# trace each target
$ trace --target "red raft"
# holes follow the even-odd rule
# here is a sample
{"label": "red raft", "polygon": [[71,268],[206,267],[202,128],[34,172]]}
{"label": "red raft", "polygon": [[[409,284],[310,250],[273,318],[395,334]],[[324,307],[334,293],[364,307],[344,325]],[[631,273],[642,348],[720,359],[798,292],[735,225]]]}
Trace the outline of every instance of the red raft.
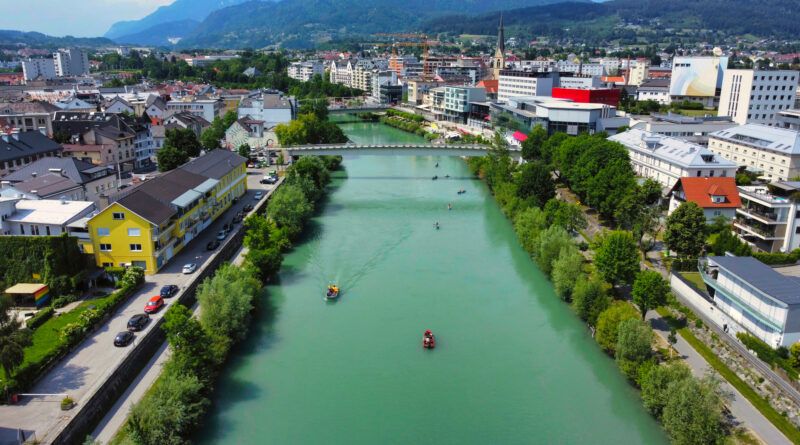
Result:
{"label": "red raft", "polygon": [[423,348],[427,349],[431,349],[435,348],[436,342],[435,337],[431,331],[430,330],[426,330],[423,335]]}

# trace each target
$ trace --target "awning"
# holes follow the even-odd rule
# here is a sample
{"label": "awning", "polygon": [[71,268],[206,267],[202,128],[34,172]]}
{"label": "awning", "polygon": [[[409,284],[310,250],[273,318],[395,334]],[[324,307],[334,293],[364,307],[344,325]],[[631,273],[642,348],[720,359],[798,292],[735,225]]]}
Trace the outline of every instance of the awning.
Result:
{"label": "awning", "polygon": [[208,192],[212,190],[219,182],[218,180],[209,178],[205,181],[194,188],[194,190],[195,190],[203,194]]}
{"label": "awning", "polygon": [[514,135],[513,133],[513,138],[516,140],[520,142],[525,142],[523,141],[527,140],[528,136],[523,133],[519,131],[515,131]]}
{"label": "awning", "polygon": [[203,196],[202,194],[194,190],[189,190],[173,200],[171,203],[172,204],[180,208],[186,209],[191,203]]}

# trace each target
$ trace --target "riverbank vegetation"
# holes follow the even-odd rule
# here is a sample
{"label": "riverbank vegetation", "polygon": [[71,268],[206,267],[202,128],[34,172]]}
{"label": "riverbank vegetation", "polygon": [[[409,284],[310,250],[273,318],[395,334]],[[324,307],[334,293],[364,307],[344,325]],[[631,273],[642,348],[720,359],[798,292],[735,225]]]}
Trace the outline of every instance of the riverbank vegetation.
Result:
{"label": "riverbank vegetation", "polygon": [[411,133],[424,137],[428,140],[435,140],[440,136],[435,133],[429,132],[424,128],[425,120],[423,116],[389,108],[381,115],[374,113],[357,113],[356,116],[363,121],[374,122],[378,121],[383,124]]}
{"label": "riverbank vegetation", "polygon": [[329,167],[337,169],[342,159],[334,157],[325,160],[315,157],[304,157],[288,168],[284,182],[274,193],[269,202],[267,216],[254,214],[245,219],[246,232],[243,244],[248,250],[242,267],[226,264],[222,265],[213,276],[204,280],[197,289],[196,295],[202,309],[196,318],[189,309],[179,304],[174,305],[166,312],[163,327],[172,354],[165,364],[163,372],[142,400],[133,406],[126,425],[112,443],[145,445],[187,443],[191,434],[197,428],[209,407],[215,381],[235,344],[246,338],[252,312],[259,304],[263,284],[272,279],[279,270],[285,252],[291,248],[291,242],[297,239],[330,181]]}
{"label": "riverbank vegetation", "polygon": [[[557,295],[571,306],[579,317],[589,324],[600,347],[614,357],[620,370],[632,384],[642,389],[643,404],[662,424],[672,441],[679,444],[716,443],[723,441],[729,426],[724,422],[722,396],[714,380],[694,378],[683,364],[674,362],[653,347],[654,333],[650,325],[642,320],[642,314],[663,302],[668,285],[660,274],[640,271],[641,242],[657,213],[649,211],[652,184],[637,185],[625,149],[601,135],[582,135],[572,138],[559,134],[551,136],[536,134],[523,150],[527,163],[520,166],[513,164],[502,137],[496,137],[495,147],[487,156],[468,160],[471,171],[485,180],[506,215],[512,220],[522,246],[552,280]],[[598,210],[601,216],[621,229],[597,235],[591,242],[591,253],[584,256],[579,253],[582,242],[575,242],[586,223],[578,205],[555,200],[550,193],[555,187],[554,178],[570,188],[583,202]],[[621,286],[633,286],[637,308],[622,297]],[[561,210],[566,216],[556,217],[556,209],[573,208],[576,212]],[[537,172],[543,168],[547,176]]]}

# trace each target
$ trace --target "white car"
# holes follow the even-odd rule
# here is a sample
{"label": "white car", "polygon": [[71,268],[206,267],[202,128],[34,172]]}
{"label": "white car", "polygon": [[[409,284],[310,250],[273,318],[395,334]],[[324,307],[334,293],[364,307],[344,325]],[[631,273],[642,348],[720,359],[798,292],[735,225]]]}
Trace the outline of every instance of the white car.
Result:
{"label": "white car", "polygon": [[197,267],[197,263],[189,263],[185,265],[184,265],[182,269],[182,273],[185,274],[190,274],[196,271]]}
{"label": "white car", "polygon": [[259,191],[257,192],[256,192],[254,196],[254,200],[258,201],[258,200],[262,199],[263,195],[263,192]]}
{"label": "white car", "polygon": [[216,237],[217,240],[221,241],[225,239],[227,234],[228,233],[224,230],[220,230],[222,231],[219,231]]}

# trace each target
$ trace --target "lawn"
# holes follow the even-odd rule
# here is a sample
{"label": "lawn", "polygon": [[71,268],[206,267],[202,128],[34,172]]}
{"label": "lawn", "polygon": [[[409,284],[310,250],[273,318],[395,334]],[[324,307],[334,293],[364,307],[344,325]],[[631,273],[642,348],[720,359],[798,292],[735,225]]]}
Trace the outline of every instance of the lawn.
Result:
{"label": "lawn", "polygon": [[679,274],[688,281],[700,291],[705,291],[706,285],[701,276],[700,272],[680,272]]}
{"label": "lawn", "polygon": [[702,117],[706,115],[717,116],[717,110],[691,110],[681,109],[676,111],[678,113],[682,115],[696,117]]}
{"label": "lawn", "polygon": [[800,444],[800,431],[787,419],[779,413],[763,398],[745,382],[741,379],[716,356],[711,349],[702,342],[687,328],[680,328],[678,322],[670,314],[666,308],[661,307],[656,310],[672,326],[678,328],[677,332],[726,380],[733,386],[763,415],[777,428],[786,435],[789,440],[796,444]]}

